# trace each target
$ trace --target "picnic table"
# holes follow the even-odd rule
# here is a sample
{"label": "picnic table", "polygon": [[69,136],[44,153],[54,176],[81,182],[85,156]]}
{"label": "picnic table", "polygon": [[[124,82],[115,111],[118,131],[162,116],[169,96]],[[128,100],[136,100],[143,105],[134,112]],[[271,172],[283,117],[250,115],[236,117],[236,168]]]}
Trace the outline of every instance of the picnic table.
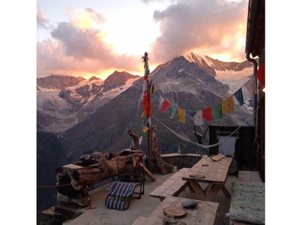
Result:
{"label": "picnic table", "polygon": [[[226,157],[216,162],[206,155],[190,169],[188,170],[182,178],[182,180],[188,181],[190,185],[199,196],[201,200],[211,201],[215,197],[217,193],[221,190],[227,198],[230,198],[230,194],[226,188],[225,185],[227,178],[230,165],[232,161],[232,158]],[[191,174],[201,174],[205,175],[205,178],[195,177],[190,177]],[[207,187],[203,190],[199,183],[208,183]]]}
{"label": "picnic table", "polygon": [[[185,209],[187,213],[184,217],[180,218],[176,218],[176,220],[181,221],[187,224],[208,225],[213,225],[215,222],[219,203],[199,201],[200,200],[192,200],[193,201],[197,201],[198,203],[197,207],[193,209]],[[169,196],[165,198],[165,199],[149,216],[148,218],[141,217],[137,219],[134,223],[134,225],[152,225],[163,224],[163,220],[165,216],[163,209],[167,207],[174,206],[181,207],[182,202],[191,201],[190,199]]]}

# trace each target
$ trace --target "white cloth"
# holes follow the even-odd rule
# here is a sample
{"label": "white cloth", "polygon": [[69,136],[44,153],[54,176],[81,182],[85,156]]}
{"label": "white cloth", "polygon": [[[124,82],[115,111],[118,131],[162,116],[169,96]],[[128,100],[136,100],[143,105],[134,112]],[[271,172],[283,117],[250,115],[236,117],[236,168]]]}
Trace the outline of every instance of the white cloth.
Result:
{"label": "white cloth", "polygon": [[139,145],[141,145],[143,140],[143,136],[142,135],[139,139]]}
{"label": "white cloth", "polygon": [[199,110],[199,112],[198,110],[194,116],[194,125],[203,125],[204,123],[202,110]]}
{"label": "white cloth", "polygon": [[219,137],[219,142],[223,143],[220,145],[219,146],[219,153],[227,156],[228,155],[232,156],[233,158],[235,154],[235,149],[236,137],[229,137],[223,136],[225,137]]}

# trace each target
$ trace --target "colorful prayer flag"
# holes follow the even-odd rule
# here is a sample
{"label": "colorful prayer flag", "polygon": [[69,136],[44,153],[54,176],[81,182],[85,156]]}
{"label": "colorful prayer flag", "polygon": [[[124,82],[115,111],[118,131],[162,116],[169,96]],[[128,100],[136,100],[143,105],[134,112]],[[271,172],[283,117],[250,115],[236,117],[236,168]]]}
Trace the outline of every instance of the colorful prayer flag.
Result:
{"label": "colorful prayer flag", "polygon": [[255,80],[255,76],[252,76],[246,83],[246,84],[242,87],[246,90],[252,95],[258,94],[257,93],[257,85]]}
{"label": "colorful prayer flag", "polygon": [[222,110],[223,114],[225,114],[234,112],[235,108],[234,107],[234,103],[233,96],[230,96],[230,97],[223,101],[222,104]]}
{"label": "colorful prayer flag", "polygon": [[150,90],[151,84],[148,78],[150,73],[149,66],[148,68],[148,63],[149,57],[148,59],[148,55],[145,51],[145,54],[143,58],[144,65],[145,71],[143,86],[143,94],[142,103],[142,107],[148,116],[152,116],[151,113],[151,97]]}
{"label": "colorful prayer flag", "polygon": [[263,63],[259,68],[259,69],[255,74],[255,75],[258,79],[260,83],[264,88],[265,86],[265,63]]}
{"label": "colorful prayer flag", "polygon": [[141,114],[141,118],[146,116],[147,115],[145,111],[144,111],[142,115]]}
{"label": "colorful prayer flag", "polygon": [[204,123],[203,119],[203,115],[202,110],[199,110],[199,112],[198,110],[194,116],[194,125],[203,125]]}
{"label": "colorful prayer flag", "polygon": [[170,119],[173,119],[175,114],[177,110],[177,107],[172,105],[171,106],[169,116]]}
{"label": "colorful prayer flag", "polygon": [[220,104],[217,105],[212,108],[213,115],[215,120],[218,120],[223,118],[222,107],[222,105]]}
{"label": "colorful prayer flag", "polygon": [[161,108],[161,105],[164,103],[165,99],[161,96],[159,96],[159,108]]}
{"label": "colorful prayer flag", "polygon": [[185,110],[183,109],[178,108],[178,118],[179,122],[185,123]]}
{"label": "colorful prayer flag", "polygon": [[235,98],[236,98],[239,103],[240,106],[241,104],[241,107],[244,103],[243,94],[242,89],[241,87],[238,91],[233,94]]}
{"label": "colorful prayer flag", "polygon": [[156,92],[152,98],[153,99],[150,101],[154,102],[152,101],[160,96],[160,95],[157,91]]}
{"label": "colorful prayer flag", "polygon": [[170,103],[169,102],[165,100],[163,103],[161,110],[161,112],[165,112],[170,105]]}
{"label": "colorful prayer flag", "polygon": [[195,110],[186,110],[186,111],[191,117],[192,118],[193,118],[197,111]]}
{"label": "colorful prayer flag", "polygon": [[156,93],[157,90],[155,86],[153,84],[152,93],[153,98],[154,97]]}
{"label": "colorful prayer flag", "polygon": [[203,118],[207,120],[208,121],[212,122],[212,109],[210,108],[206,108],[208,109],[204,109],[202,113],[203,113]]}
{"label": "colorful prayer flag", "polygon": [[149,129],[146,125],[142,130],[144,133],[148,131],[148,129]]}

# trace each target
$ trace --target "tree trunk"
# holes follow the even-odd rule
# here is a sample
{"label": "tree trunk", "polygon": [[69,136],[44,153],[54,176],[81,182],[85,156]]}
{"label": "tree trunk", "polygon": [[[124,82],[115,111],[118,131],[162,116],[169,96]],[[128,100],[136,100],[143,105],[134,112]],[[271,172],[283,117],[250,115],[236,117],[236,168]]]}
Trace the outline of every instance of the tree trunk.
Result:
{"label": "tree trunk", "polygon": [[161,157],[161,147],[157,145],[156,141],[157,139],[157,128],[156,126],[152,126],[151,132],[152,136],[152,141],[151,146],[152,144],[151,155],[152,163],[158,167],[162,175],[169,173],[173,171],[174,166],[163,161]]}
{"label": "tree trunk", "polygon": [[137,164],[142,158],[143,152],[139,150],[126,150],[116,153],[108,153],[104,154],[98,153],[94,153],[90,155],[86,155],[82,156],[78,162],[77,162],[59,167],[56,170],[56,183],[59,193],[70,196],[76,196],[78,192],[101,181],[112,177],[117,175],[121,173],[125,174],[130,173],[134,170]]}
{"label": "tree trunk", "polygon": [[138,134],[133,131],[129,130],[128,133],[132,138],[133,140],[133,146],[134,150],[138,150],[139,148],[139,138]]}

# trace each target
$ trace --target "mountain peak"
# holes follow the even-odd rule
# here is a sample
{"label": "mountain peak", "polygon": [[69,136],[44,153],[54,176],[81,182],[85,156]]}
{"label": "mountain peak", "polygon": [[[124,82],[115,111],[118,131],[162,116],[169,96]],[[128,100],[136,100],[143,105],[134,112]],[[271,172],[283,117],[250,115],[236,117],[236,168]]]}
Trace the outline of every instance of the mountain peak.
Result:
{"label": "mountain peak", "polygon": [[90,81],[97,80],[101,80],[101,79],[95,76],[93,76],[88,80]]}
{"label": "mountain peak", "polygon": [[60,90],[68,87],[76,85],[80,82],[84,80],[86,80],[82,77],[67,76],[61,75],[57,75],[51,74],[51,76],[41,78],[37,78],[37,85],[40,87],[50,89],[60,89]]}
{"label": "mountain peak", "polygon": [[133,75],[125,71],[120,72],[116,70],[112,74],[108,76],[104,83],[104,91],[108,91],[112,89],[116,88],[125,84],[127,80],[134,78],[140,77],[137,75]]}
{"label": "mountain peak", "polygon": [[226,62],[216,59],[214,59],[206,55],[199,55],[192,52],[191,53],[184,55],[185,59],[186,59],[191,62],[193,62],[210,75],[216,77],[220,75],[222,76],[222,78],[226,79],[226,75],[223,74],[227,73],[231,74],[237,72],[241,72],[242,76],[251,75],[251,72],[249,73],[253,66],[252,63],[246,60],[242,62]]}

